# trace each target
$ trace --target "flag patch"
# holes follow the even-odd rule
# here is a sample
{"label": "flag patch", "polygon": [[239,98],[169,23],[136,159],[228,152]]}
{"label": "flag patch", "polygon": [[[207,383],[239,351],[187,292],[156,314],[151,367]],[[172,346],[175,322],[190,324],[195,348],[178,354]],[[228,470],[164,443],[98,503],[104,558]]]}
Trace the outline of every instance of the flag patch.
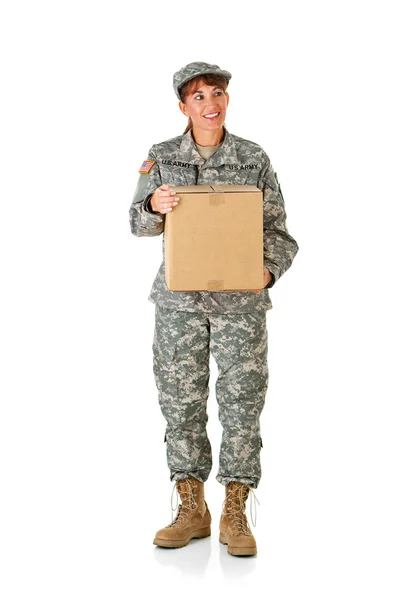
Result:
{"label": "flag patch", "polygon": [[149,173],[152,167],[154,166],[155,162],[156,161],[149,160],[145,160],[142,164],[138,172],[141,173],[145,173],[145,174]]}

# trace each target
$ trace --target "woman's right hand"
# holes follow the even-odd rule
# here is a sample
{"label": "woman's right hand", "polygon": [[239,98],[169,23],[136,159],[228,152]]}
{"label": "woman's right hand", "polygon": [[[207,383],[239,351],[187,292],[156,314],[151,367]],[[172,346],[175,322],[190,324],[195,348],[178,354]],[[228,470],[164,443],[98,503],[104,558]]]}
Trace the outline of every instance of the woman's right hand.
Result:
{"label": "woman's right hand", "polygon": [[178,204],[179,198],[175,196],[175,192],[172,186],[168,184],[163,184],[155,190],[153,195],[150,200],[150,204],[153,211],[158,212],[164,214],[171,211],[173,206],[175,206]]}

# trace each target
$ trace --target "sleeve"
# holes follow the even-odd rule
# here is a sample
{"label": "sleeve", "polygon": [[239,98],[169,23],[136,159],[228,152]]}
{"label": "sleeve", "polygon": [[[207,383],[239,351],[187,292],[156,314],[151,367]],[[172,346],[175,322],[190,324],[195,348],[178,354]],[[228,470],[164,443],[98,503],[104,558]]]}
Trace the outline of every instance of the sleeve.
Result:
{"label": "sleeve", "polygon": [[272,288],[276,282],[290,267],[299,249],[299,247],[295,239],[289,234],[286,223],[286,216],[285,205],[280,185],[278,181],[277,175],[273,168],[269,159],[267,159],[266,164],[261,171],[257,187],[263,192],[263,227],[264,249],[264,266],[271,272],[272,278],[266,288]]}
{"label": "sleeve", "polygon": [[136,236],[156,236],[161,234],[164,230],[165,214],[153,211],[150,204],[150,199],[154,192],[162,183],[159,169],[153,145],[148,154],[149,159],[156,162],[155,163],[148,174],[140,173],[129,212],[130,224],[132,234]]}

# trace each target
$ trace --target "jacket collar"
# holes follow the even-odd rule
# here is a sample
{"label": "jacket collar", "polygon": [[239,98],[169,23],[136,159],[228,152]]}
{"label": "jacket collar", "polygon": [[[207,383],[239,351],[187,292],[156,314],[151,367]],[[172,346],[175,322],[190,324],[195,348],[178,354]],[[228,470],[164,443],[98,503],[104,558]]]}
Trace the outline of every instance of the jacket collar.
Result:
{"label": "jacket collar", "polygon": [[182,161],[185,162],[196,165],[201,165],[206,164],[207,167],[216,167],[225,164],[235,164],[238,162],[234,140],[232,135],[228,131],[225,126],[223,126],[225,133],[224,139],[222,145],[207,161],[201,157],[198,151],[193,138],[191,129],[184,135],[179,150],[179,156]]}

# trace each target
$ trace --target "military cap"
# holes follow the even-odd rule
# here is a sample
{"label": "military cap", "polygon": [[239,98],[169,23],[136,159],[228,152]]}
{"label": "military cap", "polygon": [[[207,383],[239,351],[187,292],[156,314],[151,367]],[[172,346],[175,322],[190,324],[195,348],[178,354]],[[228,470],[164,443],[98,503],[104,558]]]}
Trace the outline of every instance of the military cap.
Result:
{"label": "military cap", "polygon": [[195,77],[205,74],[214,74],[219,75],[225,78],[228,83],[232,76],[230,72],[221,69],[218,65],[201,62],[192,62],[182,68],[173,75],[173,84],[174,90],[178,98],[181,100],[180,93],[180,88],[187,82]]}

